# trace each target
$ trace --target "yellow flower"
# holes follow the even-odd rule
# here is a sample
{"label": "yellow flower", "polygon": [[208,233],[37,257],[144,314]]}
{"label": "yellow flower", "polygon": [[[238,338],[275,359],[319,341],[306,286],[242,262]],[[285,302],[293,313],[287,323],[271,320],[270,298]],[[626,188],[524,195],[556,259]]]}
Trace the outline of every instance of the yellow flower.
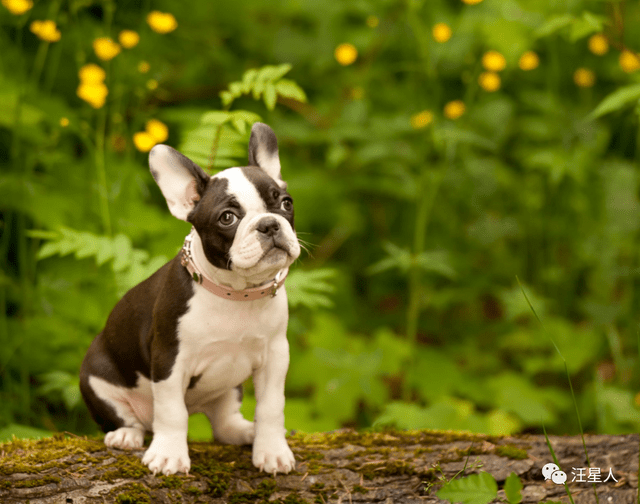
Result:
{"label": "yellow flower", "polygon": [[158,81],[154,79],[149,79],[151,80],[147,81],[146,86],[149,90],[153,91],[153,90],[157,89],[158,85]]}
{"label": "yellow flower", "polygon": [[535,52],[531,51],[527,51],[520,57],[519,62],[519,67],[521,70],[528,71],[533,70],[539,66],[540,61],[538,56]]}
{"label": "yellow flower", "polygon": [[122,30],[119,34],[118,39],[123,48],[129,49],[135,47],[139,43],[140,37],[138,33],[134,31],[130,30]]}
{"label": "yellow flower", "polygon": [[577,86],[585,88],[592,87],[595,83],[596,78],[595,74],[592,70],[584,68],[579,68],[573,73],[573,78],[574,82]]}
{"label": "yellow flower", "polygon": [[108,61],[112,59],[120,53],[121,49],[120,45],[115,42],[109,37],[101,37],[93,40],[93,48],[95,53],[98,58],[104,61]]}
{"label": "yellow flower", "polygon": [[338,45],[334,52],[334,56],[338,63],[344,66],[352,64],[357,58],[358,52],[355,46],[349,43],[345,43]]}
{"label": "yellow flower", "polygon": [[490,92],[494,92],[500,89],[501,83],[500,77],[497,73],[493,72],[484,72],[479,75],[478,80],[479,84],[485,91]]}
{"label": "yellow flower", "polygon": [[415,129],[420,129],[424,128],[430,124],[433,120],[433,114],[430,110],[425,110],[411,116],[410,121],[411,126]]}
{"label": "yellow flower", "polygon": [[69,126],[70,122],[68,118],[66,117],[62,117],[59,122],[59,123],[61,127],[65,127]]}
{"label": "yellow flower", "polygon": [[150,68],[150,64],[149,63],[145,61],[141,61],[138,65],[139,66],[137,68],[139,72],[144,74],[149,72]]}
{"label": "yellow flower", "polygon": [[61,34],[57,27],[55,22],[51,20],[46,20],[42,21],[38,20],[34,20],[30,25],[30,31],[36,35],[40,39],[47,42],[56,42],[60,40]]}
{"label": "yellow flower", "polygon": [[32,0],[2,0],[2,5],[8,9],[12,14],[16,15],[20,15],[26,12],[32,8],[33,4]]}
{"label": "yellow flower", "polygon": [[468,5],[474,5],[479,3],[483,0],[462,0],[462,2]]}
{"label": "yellow flower", "polygon": [[91,63],[85,65],[81,67],[78,73],[80,80],[84,83],[100,83],[104,81],[106,77],[106,72],[99,66],[95,64]]}
{"label": "yellow flower", "polygon": [[158,11],[153,11],[148,14],[147,18],[147,22],[153,31],[161,34],[165,34],[175,30],[178,25],[176,18],[170,13],[165,13]]}
{"label": "yellow flower", "polygon": [[482,64],[486,70],[497,72],[504,70],[506,66],[506,60],[502,54],[496,51],[491,50],[485,53],[482,58]]}
{"label": "yellow flower", "polygon": [[366,23],[368,27],[372,28],[376,28],[379,24],[379,19],[378,17],[373,15],[369,15],[366,19]]}
{"label": "yellow flower", "polygon": [[627,49],[626,49],[621,52],[619,58],[619,62],[620,66],[624,72],[629,73],[635,72],[640,69],[640,60],[639,55]]}
{"label": "yellow flower", "polygon": [[101,82],[82,82],[77,89],[77,95],[83,100],[90,104],[93,108],[98,109],[104,105],[106,98],[108,94],[108,90],[105,84]]}
{"label": "yellow flower", "polygon": [[445,23],[438,23],[432,27],[432,35],[435,41],[441,43],[447,42],[452,36],[452,31],[450,27]]}
{"label": "yellow flower", "polygon": [[607,53],[609,49],[609,43],[607,37],[600,33],[599,34],[595,34],[589,38],[588,43],[588,47],[591,52],[597,55],[603,55]]}
{"label": "yellow flower", "polygon": [[444,115],[448,118],[454,120],[459,118],[465,113],[466,109],[465,104],[460,100],[455,100],[447,103],[444,108]]}
{"label": "yellow flower", "polygon": [[160,143],[166,141],[169,135],[168,132],[168,128],[165,124],[160,121],[156,119],[152,119],[147,121],[145,129],[147,133],[153,137],[157,143]]}
{"label": "yellow flower", "polygon": [[138,132],[133,135],[133,141],[135,146],[138,150],[142,152],[146,152],[150,151],[153,146],[157,143],[155,139],[152,135],[145,131],[143,132]]}

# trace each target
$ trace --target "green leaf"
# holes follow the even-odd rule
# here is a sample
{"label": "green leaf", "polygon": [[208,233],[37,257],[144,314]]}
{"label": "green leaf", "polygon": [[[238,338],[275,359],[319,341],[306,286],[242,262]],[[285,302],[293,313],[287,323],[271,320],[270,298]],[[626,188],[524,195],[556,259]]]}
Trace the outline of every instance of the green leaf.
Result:
{"label": "green leaf", "polygon": [[570,14],[565,14],[552,17],[544,23],[534,32],[534,36],[538,38],[546,37],[568,26],[573,22],[575,18]]}
{"label": "green leaf", "polygon": [[119,272],[128,267],[131,263],[131,259],[132,247],[130,239],[125,234],[118,234],[113,241],[115,258],[112,267],[114,272]]}
{"label": "green leaf", "polygon": [[333,306],[333,302],[330,296],[335,292],[335,287],[332,282],[338,272],[334,269],[328,268],[322,268],[309,271],[297,270],[289,273],[286,283],[288,302],[291,307],[302,306],[313,309],[321,307],[329,308]]}
{"label": "green leaf", "polygon": [[257,76],[256,81],[273,82],[278,80],[291,70],[292,65],[287,63],[280,65],[276,66],[270,65],[265,66],[260,69]]}
{"label": "green leaf", "polygon": [[258,69],[249,69],[243,74],[242,81],[243,86],[242,89],[243,94],[248,94],[251,90],[252,86],[255,81],[258,74]]}
{"label": "green leaf", "polygon": [[219,126],[225,123],[231,119],[232,115],[231,113],[224,111],[219,111],[216,110],[207,112],[202,116],[201,121],[202,124],[209,124]]}
{"label": "green leaf", "polygon": [[453,278],[457,275],[450,263],[449,254],[445,251],[425,251],[417,256],[414,260],[416,265],[422,270],[426,272],[439,273],[439,274],[448,278]]}
{"label": "green leaf", "polygon": [[223,106],[227,107],[228,106],[234,101],[234,97],[232,93],[228,91],[221,91],[219,95],[221,99]]}
{"label": "green leaf", "polygon": [[521,491],[523,487],[522,483],[520,479],[515,472],[512,472],[506,480],[505,479],[504,489],[507,499],[510,504],[519,504],[522,500]]}
{"label": "green leaf", "polygon": [[591,120],[621,109],[631,103],[640,99],[640,84],[635,84],[623,87],[615,91],[603,99],[601,103],[589,114],[588,119]]}
{"label": "green leaf", "polygon": [[301,87],[293,81],[288,79],[281,79],[275,84],[275,88],[278,94],[284,97],[293,99],[302,102],[307,102],[307,98],[306,95]]}
{"label": "green leaf", "polygon": [[602,32],[606,18],[594,14],[589,12],[583,12],[582,18],[577,19],[572,23],[571,27],[570,40],[573,42],[592,34]]}
{"label": "green leaf", "polygon": [[263,96],[264,102],[268,110],[274,110],[276,105],[277,99],[277,95],[275,87],[272,83],[267,83],[265,87]]}
{"label": "green leaf", "polygon": [[259,80],[254,83],[254,84],[251,91],[252,95],[255,100],[258,100],[262,94],[265,88],[266,84],[264,81],[259,81]]}
{"label": "green leaf", "polygon": [[403,273],[408,272],[411,267],[412,261],[411,253],[409,249],[399,247],[392,243],[387,242],[382,245],[388,256],[367,268],[367,273],[371,275],[378,274],[391,269],[397,268]]}
{"label": "green leaf", "polygon": [[452,503],[471,504],[487,504],[496,498],[498,486],[496,481],[492,475],[484,471],[477,474],[473,474],[464,478],[454,480],[448,483],[440,490],[436,493],[438,498],[445,499]]}

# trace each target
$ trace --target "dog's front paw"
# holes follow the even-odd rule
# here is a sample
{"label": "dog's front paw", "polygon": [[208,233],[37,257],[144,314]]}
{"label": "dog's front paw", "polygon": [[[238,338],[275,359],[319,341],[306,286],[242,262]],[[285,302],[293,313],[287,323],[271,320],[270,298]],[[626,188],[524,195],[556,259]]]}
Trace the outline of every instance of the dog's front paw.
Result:
{"label": "dog's front paw", "polygon": [[254,466],[265,472],[272,474],[279,472],[288,473],[295,468],[295,458],[285,439],[271,439],[263,441],[256,439],[253,446],[253,455],[252,459]]}
{"label": "dog's front paw", "polygon": [[180,440],[170,437],[155,436],[149,448],[143,457],[142,461],[154,474],[161,473],[165,475],[169,475],[181,472],[188,473],[190,468],[190,461],[186,439]]}
{"label": "dog's front paw", "polygon": [[104,442],[107,447],[122,449],[135,449],[143,447],[144,435],[142,430],[136,428],[126,427],[122,427],[116,430],[108,432],[105,436]]}

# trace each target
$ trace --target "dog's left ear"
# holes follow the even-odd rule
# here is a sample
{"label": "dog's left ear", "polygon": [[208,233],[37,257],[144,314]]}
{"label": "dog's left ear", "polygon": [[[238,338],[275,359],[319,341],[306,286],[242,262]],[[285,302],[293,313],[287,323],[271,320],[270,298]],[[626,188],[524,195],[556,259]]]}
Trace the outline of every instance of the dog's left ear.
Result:
{"label": "dog's left ear", "polygon": [[261,167],[271,178],[280,183],[282,182],[280,160],[279,162],[278,145],[276,136],[272,129],[264,123],[256,122],[252,128],[249,142],[248,155],[249,165]]}

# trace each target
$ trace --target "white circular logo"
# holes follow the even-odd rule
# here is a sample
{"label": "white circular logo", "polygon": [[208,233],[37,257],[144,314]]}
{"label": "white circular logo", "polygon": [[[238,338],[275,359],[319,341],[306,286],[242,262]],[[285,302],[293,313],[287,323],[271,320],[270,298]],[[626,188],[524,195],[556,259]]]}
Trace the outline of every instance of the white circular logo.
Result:
{"label": "white circular logo", "polygon": [[566,473],[560,470],[557,470],[552,473],[551,478],[553,482],[560,485],[564,484],[567,480],[567,476]]}
{"label": "white circular logo", "polygon": [[552,478],[552,474],[560,469],[556,464],[552,463],[547,463],[542,469],[542,473],[545,478],[545,480],[551,479]]}

